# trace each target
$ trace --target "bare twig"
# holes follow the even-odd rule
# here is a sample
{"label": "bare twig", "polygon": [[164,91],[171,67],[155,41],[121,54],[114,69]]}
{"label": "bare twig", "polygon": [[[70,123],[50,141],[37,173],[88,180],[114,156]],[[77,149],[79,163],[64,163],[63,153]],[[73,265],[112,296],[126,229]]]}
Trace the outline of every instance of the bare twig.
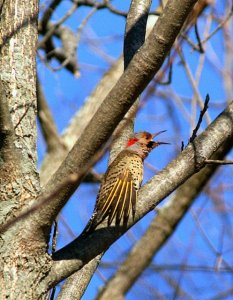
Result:
{"label": "bare twig", "polygon": [[[186,61],[182,51],[179,47],[176,46],[177,53],[178,53],[182,63],[184,66],[186,72],[191,84],[194,91],[195,100],[196,100],[198,104],[202,109],[203,103],[203,101],[198,89],[197,85],[190,68]],[[210,124],[211,120],[207,112],[205,116],[206,118],[207,123]],[[195,116],[196,115],[193,115],[193,119]]]}
{"label": "bare twig", "polygon": [[[198,216],[192,209],[191,213],[199,231],[206,243],[209,248],[214,254],[217,257],[223,256],[222,255],[216,248],[214,244],[207,235],[207,234],[205,230],[201,224],[199,220]],[[232,267],[226,260],[222,259],[223,264],[224,262],[225,267],[233,270]],[[218,271],[220,270],[220,267],[219,266]],[[216,268],[215,266],[215,270],[216,272]]]}
{"label": "bare twig", "polygon": [[201,41],[198,29],[197,23],[195,23],[194,29],[195,27],[195,32],[198,43],[198,45],[200,53],[204,53],[204,51]]}
{"label": "bare twig", "polygon": [[81,35],[82,32],[87,23],[93,14],[96,12],[97,8],[95,5],[93,8],[82,21],[77,30],[77,44],[80,41]]}
{"label": "bare twig", "polygon": [[48,23],[53,13],[57,7],[58,7],[62,0],[53,0],[50,4],[48,8],[46,10],[43,15],[43,17],[40,23],[41,23],[42,29],[44,31],[45,31]]}
{"label": "bare twig", "polygon": [[77,2],[79,7],[81,6],[85,6],[94,7],[94,6],[98,9],[106,9],[106,8],[113,13],[117,15],[125,17],[127,16],[127,12],[122,11],[113,7],[110,2],[109,0],[103,0],[102,2],[98,2],[93,0],[73,0],[73,2]]}
{"label": "bare twig", "polygon": [[215,160],[209,159],[204,161],[206,162],[204,163],[209,164],[213,164],[224,165],[233,164],[233,160]]}
{"label": "bare twig", "polygon": [[207,37],[203,40],[200,42],[203,44],[205,43],[213,37],[225,24],[231,17],[233,12],[233,4],[229,13],[226,17],[215,29],[212,33],[210,33],[208,37]]}
{"label": "bare twig", "polygon": [[199,129],[202,122],[203,117],[206,112],[208,108],[208,104],[210,99],[208,94],[207,93],[206,98],[204,104],[204,106],[202,110],[200,111],[200,115],[198,121],[198,122],[194,130],[193,131],[192,135],[189,140],[190,143],[192,143],[196,137],[197,136],[197,132]]}
{"label": "bare twig", "polygon": [[50,28],[46,33],[42,40],[39,43],[38,48],[41,48],[51,37],[54,33],[56,29],[68,19],[76,10],[78,6],[78,5],[75,1],[73,5],[62,17],[62,18],[55,23]]}

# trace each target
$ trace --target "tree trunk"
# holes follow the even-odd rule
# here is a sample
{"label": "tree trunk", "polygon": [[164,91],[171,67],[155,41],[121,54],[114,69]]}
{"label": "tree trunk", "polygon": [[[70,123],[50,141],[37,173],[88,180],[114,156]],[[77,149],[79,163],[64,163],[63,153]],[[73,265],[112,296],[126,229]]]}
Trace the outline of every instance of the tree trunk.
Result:
{"label": "tree trunk", "polygon": [[[39,179],[36,167],[37,160],[36,153],[36,66],[35,57],[37,41],[37,26],[38,0],[26,1],[5,0],[1,1],[0,8],[1,17],[0,26],[0,76],[1,86],[0,90],[1,106],[1,135],[0,180],[1,184],[0,193],[0,223],[2,224],[13,218],[35,200],[40,190]],[[10,228],[7,232],[3,233],[0,239],[0,283],[1,299],[36,299],[40,290],[38,286],[46,273],[49,259],[46,249],[46,242],[40,235],[36,236],[32,229],[33,225],[30,220],[25,219]]]}

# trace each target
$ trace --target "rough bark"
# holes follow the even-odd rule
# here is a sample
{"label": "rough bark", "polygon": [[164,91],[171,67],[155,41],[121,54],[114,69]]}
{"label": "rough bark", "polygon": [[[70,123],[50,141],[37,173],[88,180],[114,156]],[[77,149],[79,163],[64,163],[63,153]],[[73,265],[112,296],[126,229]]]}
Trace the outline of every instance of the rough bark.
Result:
{"label": "rough bark", "polygon": [[[38,5],[37,0],[29,1],[24,0],[20,1],[6,0],[1,4],[0,35],[0,71],[1,89],[6,95],[0,99],[8,104],[5,108],[5,115],[8,114],[8,120],[0,118],[7,127],[11,123],[11,148],[14,152],[14,158],[7,156],[1,150],[0,171],[1,192],[0,201],[0,224],[13,218],[34,199],[36,198],[40,190],[38,175],[36,168],[36,75],[35,61],[37,37],[37,25]],[[0,283],[1,299],[36,299],[41,293],[37,288],[38,284],[47,273],[48,262],[46,241],[40,240],[30,228],[30,223],[24,220],[3,234],[0,239]],[[3,149],[9,146],[9,131],[4,138]],[[0,114],[4,116],[2,109]]]}

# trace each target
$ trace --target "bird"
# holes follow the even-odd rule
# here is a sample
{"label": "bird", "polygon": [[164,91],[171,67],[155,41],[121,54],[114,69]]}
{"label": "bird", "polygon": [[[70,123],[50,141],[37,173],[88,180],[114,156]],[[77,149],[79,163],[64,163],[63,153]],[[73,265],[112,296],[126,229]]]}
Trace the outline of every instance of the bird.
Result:
{"label": "bird", "polygon": [[110,227],[114,219],[116,226],[121,224],[126,227],[131,212],[133,220],[136,212],[137,196],[138,192],[143,180],[143,164],[144,160],[153,149],[160,145],[170,143],[153,141],[154,138],[167,130],[165,130],[152,134],[146,131],[135,133],[128,140],[124,148],[117,156],[109,166],[104,176],[97,198],[93,214],[83,232],[84,233],[90,233],[94,231],[97,226],[107,218],[107,223]]}

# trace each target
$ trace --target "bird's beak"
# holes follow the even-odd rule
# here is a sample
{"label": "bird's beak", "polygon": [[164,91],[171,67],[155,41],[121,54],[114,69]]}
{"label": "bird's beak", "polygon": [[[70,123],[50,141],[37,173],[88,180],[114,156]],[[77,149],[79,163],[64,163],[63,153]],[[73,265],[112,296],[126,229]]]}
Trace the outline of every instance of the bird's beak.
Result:
{"label": "bird's beak", "polygon": [[[160,131],[154,134],[152,134],[152,138],[154,138],[162,133],[166,132],[168,130],[162,130],[164,131]],[[169,144],[171,143],[163,142],[156,141],[156,143],[155,141],[156,145]]]}
{"label": "bird's beak", "polygon": [[155,142],[159,145],[165,144],[170,145],[170,143],[164,142]]}
{"label": "bird's beak", "polygon": [[152,134],[152,138],[154,138],[162,133],[166,132],[168,130],[162,130],[164,131],[160,131],[154,134]]}

